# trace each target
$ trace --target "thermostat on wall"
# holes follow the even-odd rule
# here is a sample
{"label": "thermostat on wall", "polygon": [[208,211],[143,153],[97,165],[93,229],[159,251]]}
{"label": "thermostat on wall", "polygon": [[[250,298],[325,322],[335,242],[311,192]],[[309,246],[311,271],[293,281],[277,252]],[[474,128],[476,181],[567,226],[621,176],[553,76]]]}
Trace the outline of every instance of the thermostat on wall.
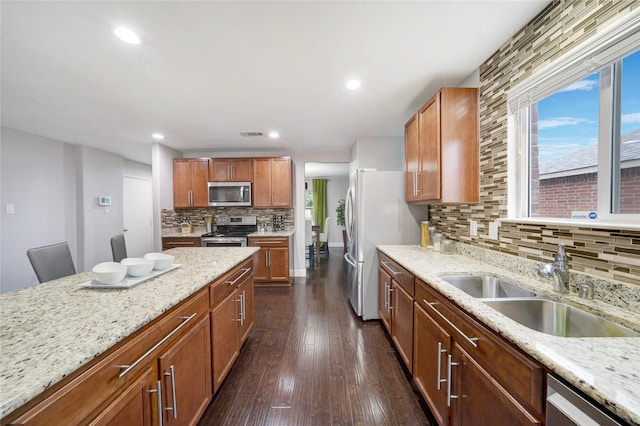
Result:
{"label": "thermostat on wall", "polygon": [[111,197],[109,196],[100,196],[99,199],[99,205],[102,206],[110,206],[111,204]]}

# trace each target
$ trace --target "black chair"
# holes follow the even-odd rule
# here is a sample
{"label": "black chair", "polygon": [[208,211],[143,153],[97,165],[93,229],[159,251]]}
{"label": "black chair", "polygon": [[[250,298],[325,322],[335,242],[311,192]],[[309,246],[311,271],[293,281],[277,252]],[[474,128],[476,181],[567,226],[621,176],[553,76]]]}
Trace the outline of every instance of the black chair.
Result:
{"label": "black chair", "polygon": [[113,261],[116,262],[120,262],[122,259],[127,258],[126,244],[125,243],[124,234],[120,234],[111,238],[110,242],[112,251]]}
{"label": "black chair", "polygon": [[31,249],[27,250],[27,255],[40,283],[76,274],[68,243],[66,241],[61,243]]}

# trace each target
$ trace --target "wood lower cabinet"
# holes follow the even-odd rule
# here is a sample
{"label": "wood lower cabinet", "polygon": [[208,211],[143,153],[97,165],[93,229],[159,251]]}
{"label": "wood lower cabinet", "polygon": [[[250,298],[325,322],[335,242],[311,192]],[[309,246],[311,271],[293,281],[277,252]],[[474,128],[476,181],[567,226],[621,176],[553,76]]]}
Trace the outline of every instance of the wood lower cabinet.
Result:
{"label": "wood lower cabinet", "polygon": [[440,425],[489,425],[542,424],[544,417],[544,368],[539,364],[477,321],[420,280],[416,280],[414,327],[414,380]]}
{"label": "wood lower cabinet", "polygon": [[405,198],[406,202],[425,203],[471,203],[479,201],[479,150],[478,93],[476,88],[442,88],[405,124]]}
{"label": "wood lower cabinet", "polygon": [[162,237],[162,250],[166,250],[179,247],[201,247],[201,241],[200,237]]}
{"label": "wood lower cabinet", "polygon": [[292,184],[291,161],[290,157],[277,157],[273,158],[253,158],[253,186],[252,190],[253,202],[253,207],[283,207],[288,208],[292,206]]}
{"label": "wood lower cabinet", "polygon": [[214,182],[252,182],[252,162],[251,158],[212,158],[209,162],[209,181]]}
{"label": "wood lower cabinet", "polygon": [[254,247],[260,247],[260,250],[254,254],[254,279],[257,285],[290,285],[291,281],[290,271],[292,267],[293,260],[289,249],[292,237],[248,237],[248,245]]}
{"label": "wood lower cabinet", "polygon": [[389,334],[391,334],[391,299],[392,287],[390,274],[381,266],[379,266],[378,271],[378,310],[382,324],[386,329]]}
{"label": "wood lower cabinet", "polygon": [[218,280],[210,286],[211,322],[211,333],[213,345],[213,391],[217,391],[239,355],[240,349],[248,337],[254,325],[253,280],[253,263],[250,259],[244,262],[231,273]]}
{"label": "wood lower cabinet", "polygon": [[173,196],[174,208],[204,207],[208,207],[209,159],[182,158],[173,160]]}

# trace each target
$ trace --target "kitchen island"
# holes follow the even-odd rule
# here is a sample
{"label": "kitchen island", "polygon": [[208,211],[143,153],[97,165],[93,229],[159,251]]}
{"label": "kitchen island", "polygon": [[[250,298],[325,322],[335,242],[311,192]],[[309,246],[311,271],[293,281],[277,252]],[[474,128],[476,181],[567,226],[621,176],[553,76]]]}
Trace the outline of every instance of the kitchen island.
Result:
{"label": "kitchen island", "polygon": [[622,419],[632,424],[640,425],[640,377],[637,373],[640,363],[640,337],[588,338],[571,338],[554,336],[534,331],[508,318],[475,298],[447,283],[440,277],[448,275],[492,275],[502,277],[542,296],[576,306],[633,329],[640,331],[639,299],[640,291],[632,285],[595,279],[585,274],[572,273],[572,280],[596,281],[596,300],[579,299],[574,289],[567,295],[552,292],[550,280],[544,282],[534,276],[538,266],[531,261],[459,244],[458,254],[444,254],[417,246],[378,246],[379,250],[429,286],[542,364],[552,373],[560,377]]}
{"label": "kitchen island", "polygon": [[204,309],[208,311],[209,299],[207,286],[252,257],[257,249],[249,247],[236,248],[179,248],[165,252],[175,256],[174,263],[180,267],[128,289],[98,289],[82,288],[78,285],[92,279],[94,274],[87,272],[44,283],[0,296],[0,405],[0,418],[4,418],[15,410],[80,370],[134,334],[195,294],[203,291]]}

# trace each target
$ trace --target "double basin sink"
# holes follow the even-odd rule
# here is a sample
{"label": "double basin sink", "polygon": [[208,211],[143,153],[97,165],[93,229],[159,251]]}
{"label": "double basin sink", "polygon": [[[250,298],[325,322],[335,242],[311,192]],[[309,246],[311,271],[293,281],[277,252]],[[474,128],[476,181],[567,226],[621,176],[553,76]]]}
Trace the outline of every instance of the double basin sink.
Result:
{"label": "double basin sink", "polygon": [[515,321],[533,330],[551,335],[563,337],[639,337],[640,333],[593,314],[567,304],[547,299],[538,295],[534,292],[499,278],[486,275],[460,275],[440,277],[445,281],[468,294],[479,299],[488,306]]}

